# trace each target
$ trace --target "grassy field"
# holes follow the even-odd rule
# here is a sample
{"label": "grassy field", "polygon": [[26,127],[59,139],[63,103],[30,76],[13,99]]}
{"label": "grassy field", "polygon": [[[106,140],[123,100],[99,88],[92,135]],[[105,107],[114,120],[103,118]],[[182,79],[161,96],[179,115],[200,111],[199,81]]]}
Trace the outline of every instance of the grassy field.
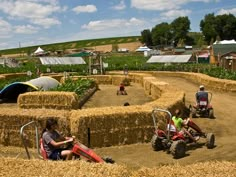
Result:
{"label": "grassy field", "polygon": [[[95,46],[111,44],[114,45],[122,43],[125,43],[136,42],[140,40],[140,36],[131,36],[127,37],[120,37],[106,38],[96,39],[84,40],[74,41],[59,43],[50,44],[40,45],[44,50],[53,52],[57,50],[73,49],[76,48],[76,49],[89,48]],[[21,53],[25,53],[29,54],[36,50],[38,46],[37,44],[37,46],[33,46],[17,48],[12,49],[0,50],[0,55],[12,54]]]}

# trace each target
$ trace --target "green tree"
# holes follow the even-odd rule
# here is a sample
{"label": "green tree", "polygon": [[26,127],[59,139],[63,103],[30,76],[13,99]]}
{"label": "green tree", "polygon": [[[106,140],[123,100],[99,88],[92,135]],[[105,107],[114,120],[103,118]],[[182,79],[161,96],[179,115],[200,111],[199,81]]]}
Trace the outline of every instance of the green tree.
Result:
{"label": "green tree", "polygon": [[190,21],[187,16],[183,17],[179,17],[174,20],[170,25],[171,25],[171,28],[174,40],[176,41],[174,42],[179,42],[177,41],[181,40],[185,41],[187,38],[187,34],[189,33],[190,27]]}
{"label": "green tree", "polygon": [[152,46],[153,45],[152,42],[152,38],[151,31],[148,29],[146,29],[142,31],[141,34],[141,42],[146,44],[148,46]]}
{"label": "green tree", "polygon": [[235,16],[231,14],[227,14],[215,16],[213,12],[212,14],[207,14],[204,18],[200,23],[200,28],[202,32],[205,37],[205,39],[208,44],[212,42],[211,41],[213,38],[215,41],[218,35],[218,39],[225,40],[235,39],[236,37],[236,20]]}
{"label": "green tree", "polygon": [[171,41],[172,37],[170,25],[167,23],[165,22],[157,25],[153,28],[151,34],[152,32],[152,41],[154,45],[166,45]]}

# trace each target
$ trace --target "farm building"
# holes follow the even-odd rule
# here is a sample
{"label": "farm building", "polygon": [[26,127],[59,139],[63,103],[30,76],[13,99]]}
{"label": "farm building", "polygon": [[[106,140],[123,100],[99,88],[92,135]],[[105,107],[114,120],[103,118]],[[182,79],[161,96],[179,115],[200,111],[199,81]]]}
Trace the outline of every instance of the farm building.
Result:
{"label": "farm building", "polygon": [[225,40],[223,41],[219,41],[214,43],[212,46],[210,61],[210,63],[217,64],[215,63],[220,63],[220,60],[221,56],[230,52],[236,52],[236,41],[234,40]]}
{"label": "farm building", "polygon": [[192,55],[156,55],[158,56],[153,56],[146,62],[149,63],[187,63],[191,61]]}
{"label": "farm building", "polygon": [[42,64],[45,65],[65,65],[80,64],[86,64],[82,57],[41,57],[39,58]]}
{"label": "farm building", "polygon": [[236,52],[231,52],[227,53],[221,56],[220,58],[219,65],[224,68],[228,70],[235,71],[236,71]]}

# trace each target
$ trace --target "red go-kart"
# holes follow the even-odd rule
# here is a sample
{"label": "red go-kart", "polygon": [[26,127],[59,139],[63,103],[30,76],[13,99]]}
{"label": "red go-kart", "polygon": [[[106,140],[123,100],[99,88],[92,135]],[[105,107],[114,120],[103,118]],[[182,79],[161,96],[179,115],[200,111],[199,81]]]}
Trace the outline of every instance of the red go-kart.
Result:
{"label": "red go-kart", "polygon": [[[189,137],[181,132],[178,132],[172,120],[172,116],[170,112],[166,110],[160,109],[155,108],[152,112],[152,114],[155,130],[151,142],[153,150],[157,151],[164,150],[172,154],[174,158],[181,158],[185,156],[186,152],[186,148],[187,144],[189,144],[193,142],[193,140]],[[204,133],[192,120],[188,119],[188,121],[186,129],[194,137],[198,136],[206,139],[206,143],[205,144],[208,149],[212,149],[215,145],[214,146],[215,141],[215,137],[213,133]],[[167,119],[165,127],[167,128],[164,130],[160,129],[157,125],[158,121],[160,121],[160,120],[157,116],[158,111],[159,112],[163,112],[169,115],[166,119]]]}

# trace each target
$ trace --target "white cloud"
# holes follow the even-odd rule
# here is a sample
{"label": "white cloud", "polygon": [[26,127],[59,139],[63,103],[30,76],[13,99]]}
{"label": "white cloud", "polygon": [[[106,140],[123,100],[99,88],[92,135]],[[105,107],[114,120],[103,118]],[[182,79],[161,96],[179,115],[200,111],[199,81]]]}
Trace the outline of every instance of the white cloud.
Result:
{"label": "white cloud", "polygon": [[39,29],[30,25],[23,25],[21,26],[15,26],[14,28],[15,30],[14,31],[15,33],[24,34],[32,34],[37,33]]}
{"label": "white cloud", "polygon": [[0,38],[6,38],[10,37],[8,36],[11,32],[12,31],[12,27],[11,24],[4,20],[0,19]]}
{"label": "white cloud", "polygon": [[108,20],[94,21],[90,21],[89,23],[82,26],[82,29],[92,30],[93,31],[97,31],[113,29],[117,28],[122,29],[120,28],[135,26],[139,26],[144,24],[144,21],[134,18],[132,18],[128,20],[124,19],[118,19]]}
{"label": "white cloud", "polygon": [[151,10],[162,11],[167,10],[180,9],[182,5],[189,4],[187,3],[194,2],[202,2],[207,3],[212,2],[216,2],[219,0],[171,0],[171,2],[166,0],[145,0],[147,1],[141,0],[131,0],[131,7],[132,7],[143,10]]}
{"label": "white cloud", "polygon": [[[48,21],[48,19],[53,19],[50,21],[56,21],[53,23],[47,23],[49,22],[43,23],[38,23],[38,25],[46,27],[46,28],[51,26],[48,25],[52,25],[59,24],[57,19],[52,18],[54,17],[49,17],[54,13],[64,12],[66,9],[64,6],[63,8],[57,5],[57,1],[55,0],[45,1],[47,0],[2,0],[0,8],[0,12],[1,11],[8,15],[10,19],[27,20],[30,22],[41,21],[41,22],[45,20]],[[46,26],[43,25],[46,24]]]}
{"label": "white cloud", "polygon": [[42,26],[45,28],[49,28],[54,25],[60,25],[61,23],[60,21],[54,18],[46,18],[42,19],[31,19],[30,22],[37,25]]}
{"label": "white cloud", "polygon": [[126,6],[124,0],[120,1],[121,2],[117,5],[112,7],[113,9],[118,10],[122,10],[126,8]]}
{"label": "white cloud", "polygon": [[92,13],[97,11],[97,9],[95,5],[87,5],[85,6],[78,6],[72,9],[76,14],[83,13]]}
{"label": "white cloud", "polygon": [[160,14],[163,21],[164,20],[169,20],[176,19],[178,17],[188,16],[191,12],[190,10],[169,10],[171,11],[164,12]]}
{"label": "white cloud", "polygon": [[236,15],[236,8],[232,8],[234,9],[222,9],[217,12],[217,15],[230,14]]}

